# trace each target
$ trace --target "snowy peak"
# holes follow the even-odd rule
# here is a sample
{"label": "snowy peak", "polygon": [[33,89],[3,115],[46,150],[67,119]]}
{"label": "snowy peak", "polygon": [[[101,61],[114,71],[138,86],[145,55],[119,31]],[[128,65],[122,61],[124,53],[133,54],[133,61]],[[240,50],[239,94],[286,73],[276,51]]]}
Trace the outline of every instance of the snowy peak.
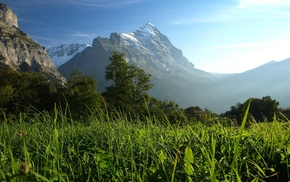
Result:
{"label": "snowy peak", "polygon": [[[150,23],[148,23],[136,30],[134,33],[132,33],[138,40],[144,44],[144,43],[149,42],[162,43],[161,41],[161,37],[166,37],[165,35],[161,34],[159,30],[152,24]],[[166,42],[168,40],[167,38]]]}
{"label": "snowy peak", "polygon": [[[116,51],[125,54],[128,61],[142,68],[143,68],[151,74],[156,74],[156,76],[162,76],[162,72],[174,72],[182,70],[186,70],[190,72],[195,72],[196,70],[193,64],[186,59],[183,55],[182,51],[171,44],[170,40],[163,34],[151,23],[147,23],[133,32],[125,33],[111,33],[110,38],[106,38],[98,37],[93,40],[92,49],[97,51],[91,54],[95,56],[96,52],[105,51],[102,56],[109,57],[112,51]],[[82,52],[87,45],[78,45],[73,44],[69,45],[62,45],[58,47],[54,48],[49,48],[48,52],[55,64],[57,68],[69,60],[72,60],[78,56],[74,56],[78,53],[76,52]]]}
{"label": "snowy peak", "polygon": [[[189,70],[194,70],[194,65],[190,62],[183,56],[182,51],[173,46],[168,38],[163,34],[151,23],[147,23],[142,27],[138,28],[135,32],[127,33],[114,34],[115,38],[118,34],[120,40],[119,40],[121,44],[129,48],[135,52],[139,52],[139,56],[141,54],[145,56],[147,61],[154,62],[155,66],[153,67],[161,67],[167,71],[171,71],[179,69],[179,68]],[[135,64],[141,64],[135,61]],[[131,55],[129,52],[127,55]]]}
{"label": "snowy peak", "polygon": [[138,29],[135,33],[136,34],[142,35],[144,37],[151,37],[158,36],[160,33],[156,27],[152,24],[150,23],[148,23],[146,24],[142,27]]}
{"label": "snowy peak", "polygon": [[64,44],[59,46],[53,47],[48,47],[47,50],[48,53],[57,68],[61,66],[63,64],[69,60],[78,53],[82,52],[83,50],[89,46],[90,45],[84,44],[78,44],[72,43],[74,44]]}
{"label": "snowy peak", "polygon": [[150,31],[151,30],[157,29],[154,24],[153,24],[149,22],[150,23],[146,23],[145,26],[144,24],[142,28],[141,26],[138,30],[146,29]]}
{"label": "snowy peak", "polygon": [[140,47],[140,46],[144,47],[146,43],[147,42],[158,41],[160,33],[156,27],[152,24],[151,23],[147,23],[142,27],[138,28],[138,30],[134,32],[130,33],[120,33],[121,38],[125,41],[127,45]]}
{"label": "snowy peak", "polygon": [[[119,34],[122,40],[124,41],[125,45],[132,47],[135,47],[135,49],[141,49],[146,52],[152,54],[156,53],[156,50],[161,50],[168,51],[168,46],[164,44],[170,44],[170,42],[165,35],[161,34],[157,28],[152,24],[151,23],[147,23],[142,27],[138,28],[137,31],[130,33],[121,33]],[[166,39],[162,40],[162,37],[166,37]]]}

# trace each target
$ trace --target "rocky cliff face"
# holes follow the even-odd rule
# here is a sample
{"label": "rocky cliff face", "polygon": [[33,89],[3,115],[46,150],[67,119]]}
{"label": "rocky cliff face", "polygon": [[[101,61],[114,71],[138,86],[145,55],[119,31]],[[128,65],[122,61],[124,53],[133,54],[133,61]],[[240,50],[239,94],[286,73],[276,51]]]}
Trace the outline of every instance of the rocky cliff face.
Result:
{"label": "rocky cliff face", "polygon": [[4,4],[0,2],[0,61],[16,70],[23,71],[29,71],[42,72],[47,76],[53,81],[64,85],[65,80],[56,69],[55,66],[48,55],[44,47],[40,46],[25,33],[18,28],[17,19],[16,15]]}
{"label": "rocky cliff face", "polygon": [[9,7],[8,9],[8,6],[2,3],[0,3],[0,24],[6,25],[7,26],[11,26],[9,27],[13,26],[18,27],[18,20],[16,14],[15,15]]}

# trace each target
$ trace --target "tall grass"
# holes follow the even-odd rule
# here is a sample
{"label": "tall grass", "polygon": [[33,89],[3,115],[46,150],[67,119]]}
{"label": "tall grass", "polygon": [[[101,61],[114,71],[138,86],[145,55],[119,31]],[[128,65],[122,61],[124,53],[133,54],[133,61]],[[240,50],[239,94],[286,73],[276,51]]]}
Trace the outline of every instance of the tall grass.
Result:
{"label": "tall grass", "polygon": [[[247,121],[247,112],[241,127],[233,127],[224,124],[224,119],[218,119],[215,124],[189,123],[181,125],[159,124],[150,118],[144,121],[124,117],[121,113],[111,116],[101,111],[95,113],[82,122],[76,122],[67,118],[65,112],[55,110],[53,115],[45,112],[29,115],[21,115],[17,118],[7,117],[0,123],[0,181],[272,181],[286,181],[290,179],[289,173],[290,135],[289,123],[276,119],[271,123],[252,124],[248,129],[244,127]],[[20,171],[20,165],[29,167],[29,172],[26,174]],[[23,135],[18,135],[21,129]]]}

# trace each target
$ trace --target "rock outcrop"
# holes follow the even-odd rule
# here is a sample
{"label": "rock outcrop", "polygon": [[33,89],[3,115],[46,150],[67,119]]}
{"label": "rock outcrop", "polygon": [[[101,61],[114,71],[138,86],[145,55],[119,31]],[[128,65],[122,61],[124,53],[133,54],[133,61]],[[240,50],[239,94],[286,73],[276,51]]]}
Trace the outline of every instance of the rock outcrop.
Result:
{"label": "rock outcrop", "polygon": [[8,26],[13,26],[18,27],[18,20],[16,14],[14,13],[13,12],[6,4],[0,3],[0,24],[2,24]]}
{"label": "rock outcrop", "polygon": [[41,72],[45,74],[50,79],[55,83],[64,84],[65,80],[57,70],[54,64],[47,53],[45,48],[38,44],[28,36],[28,34],[23,32],[22,30],[18,28],[17,17],[7,5],[0,3],[0,62],[8,65],[15,70],[22,71],[30,71]]}

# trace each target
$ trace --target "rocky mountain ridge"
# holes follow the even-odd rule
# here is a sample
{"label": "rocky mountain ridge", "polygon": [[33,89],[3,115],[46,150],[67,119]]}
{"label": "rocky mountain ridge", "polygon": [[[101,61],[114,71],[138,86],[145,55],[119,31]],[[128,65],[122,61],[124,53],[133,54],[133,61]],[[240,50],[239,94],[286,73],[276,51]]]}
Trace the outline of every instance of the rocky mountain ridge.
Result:
{"label": "rocky mountain ridge", "polygon": [[[148,64],[149,59],[145,60],[135,59],[132,55],[134,51],[141,53],[140,58],[146,57],[146,58],[150,57],[150,59],[155,61],[153,62],[150,69],[153,73],[153,70],[158,71],[162,70],[165,71],[170,71],[172,72],[179,68],[191,71],[198,71],[194,67],[194,65],[190,62],[183,56],[182,51],[174,47],[166,36],[159,32],[159,31],[152,23],[147,23],[136,31],[131,33],[112,33],[109,38],[97,37],[93,42],[93,47],[101,46],[99,45],[103,44],[107,44],[106,49],[111,49],[117,51],[123,52],[128,60],[129,61],[142,67],[150,67]],[[74,48],[70,48],[71,44],[67,44],[56,47],[49,47],[48,52],[51,58],[59,57],[64,60],[63,63],[67,60],[66,54],[71,51],[76,52]],[[82,47],[82,45],[72,44],[76,46]],[[200,70],[199,71],[204,73],[210,75],[205,72]]]}
{"label": "rocky mountain ridge", "polygon": [[[93,76],[98,82],[98,87],[101,92],[103,92],[108,84],[105,80],[105,68],[110,63],[109,58],[112,54],[113,51],[124,54],[130,65],[133,64],[143,69],[148,73],[152,75],[151,81],[155,86],[148,92],[153,96],[163,100],[167,99],[179,103],[183,106],[194,104],[194,101],[198,99],[196,93],[196,86],[203,83],[210,83],[216,77],[211,74],[201,70],[196,69],[192,63],[190,62],[183,56],[182,51],[173,46],[167,37],[163,34],[152,24],[149,23],[131,33],[111,33],[109,38],[98,37],[93,40],[92,47],[88,47],[80,53],[76,55],[66,63],[60,66],[58,69],[67,79],[71,73],[77,70],[83,71],[85,74]],[[183,97],[186,95],[190,97]]]}
{"label": "rocky mountain ridge", "polygon": [[18,23],[17,17],[7,5],[0,3],[0,62],[8,65],[15,70],[22,71],[30,71],[41,72],[54,82],[61,84],[65,83],[64,77],[58,72],[46,51],[45,47],[43,47],[30,38],[27,33],[24,33],[18,26],[17,21]]}
{"label": "rocky mountain ridge", "polygon": [[[153,56],[155,55],[161,60],[157,61],[165,70],[169,71],[173,71],[179,67],[183,69],[190,70],[194,70],[194,65],[190,62],[183,56],[182,51],[178,49],[173,46],[168,38],[164,35],[151,23],[147,23],[136,31],[132,33],[123,33],[119,34],[121,38],[125,43],[125,45],[135,49],[140,52],[145,52]],[[163,58],[162,55],[166,55],[168,57]]]}

